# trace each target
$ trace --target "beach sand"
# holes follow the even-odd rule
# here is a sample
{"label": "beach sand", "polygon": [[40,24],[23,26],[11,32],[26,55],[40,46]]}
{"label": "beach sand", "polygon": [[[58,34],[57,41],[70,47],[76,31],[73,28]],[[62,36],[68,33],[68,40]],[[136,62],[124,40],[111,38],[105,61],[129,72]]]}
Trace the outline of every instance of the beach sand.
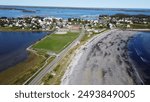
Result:
{"label": "beach sand", "polygon": [[89,41],[79,49],[76,52],[76,54],[74,58],[70,64],[67,69],[68,69],[65,73],[61,81],[62,86],[63,85],[128,85],[139,84],[140,82],[139,78],[134,69],[135,69],[133,63],[131,63],[128,53],[127,45],[129,38],[131,38],[137,32],[133,31],[111,30],[109,31],[96,36]]}

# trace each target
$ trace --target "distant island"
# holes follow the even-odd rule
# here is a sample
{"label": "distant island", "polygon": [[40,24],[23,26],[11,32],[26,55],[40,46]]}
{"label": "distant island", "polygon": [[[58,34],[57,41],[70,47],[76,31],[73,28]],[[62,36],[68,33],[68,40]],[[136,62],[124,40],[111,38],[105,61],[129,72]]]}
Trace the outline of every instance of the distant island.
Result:
{"label": "distant island", "polygon": [[139,9],[129,8],[98,8],[84,7],[64,7],[50,6],[24,6],[12,5],[14,6],[10,5],[12,6],[8,5],[0,5],[0,9],[5,10],[25,10],[23,9],[18,9],[14,7],[21,7],[36,8],[40,8],[38,7],[43,8],[61,8],[66,9],[64,8],[69,9],[67,8],[72,9],[84,9],[91,10],[89,9],[98,10],[115,10],[129,12],[150,12],[150,9],[149,8],[145,9],[147,8],[143,9]]}
{"label": "distant island", "polygon": [[36,11],[23,9],[19,8],[11,7],[0,7],[0,10],[18,10],[24,12],[32,13],[36,13]]}

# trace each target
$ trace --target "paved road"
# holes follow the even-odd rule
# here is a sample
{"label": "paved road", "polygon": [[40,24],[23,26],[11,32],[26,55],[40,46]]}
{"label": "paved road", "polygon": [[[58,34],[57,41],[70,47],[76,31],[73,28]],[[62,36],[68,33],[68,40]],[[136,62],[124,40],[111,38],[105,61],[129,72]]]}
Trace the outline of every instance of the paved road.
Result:
{"label": "paved road", "polygon": [[60,60],[67,54],[69,50],[75,46],[78,42],[78,40],[79,42],[84,35],[85,33],[84,27],[82,27],[82,30],[78,38],[75,40],[67,47],[61,52],[59,54],[59,56],[58,56],[46,67],[41,71],[38,73],[39,74],[35,76],[37,77],[33,78],[33,80],[28,84],[31,85],[37,85],[41,84],[41,81],[44,76],[55,68]]}

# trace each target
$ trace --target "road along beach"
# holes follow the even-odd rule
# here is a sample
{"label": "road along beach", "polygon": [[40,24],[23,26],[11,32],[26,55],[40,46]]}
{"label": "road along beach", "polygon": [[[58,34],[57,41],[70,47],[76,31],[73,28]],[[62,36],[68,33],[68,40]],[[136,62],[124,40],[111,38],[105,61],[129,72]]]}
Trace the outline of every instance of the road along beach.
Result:
{"label": "road along beach", "polygon": [[111,30],[107,32],[106,32],[94,37],[81,47],[81,48],[76,51],[76,54],[74,58],[68,67],[68,69],[63,77],[60,84],[79,85],[124,85],[141,84],[141,82],[140,78],[137,73],[133,63],[131,61],[128,55],[128,51],[127,46],[129,39],[137,33],[136,31],[129,31],[115,30]]}

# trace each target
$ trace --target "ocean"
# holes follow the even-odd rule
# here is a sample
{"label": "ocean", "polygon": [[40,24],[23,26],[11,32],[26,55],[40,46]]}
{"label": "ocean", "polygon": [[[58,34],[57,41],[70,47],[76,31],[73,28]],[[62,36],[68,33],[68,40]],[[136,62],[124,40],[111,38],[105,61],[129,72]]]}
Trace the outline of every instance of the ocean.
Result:
{"label": "ocean", "polygon": [[124,14],[135,15],[142,14],[146,15],[150,15],[150,9],[118,9],[102,8],[94,8],[96,9],[88,8],[69,8],[53,7],[27,7],[11,6],[0,6],[0,17],[19,17],[34,16],[51,17],[56,17],[65,19],[70,18],[74,18],[97,19],[99,15],[112,15],[120,13]]}
{"label": "ocean", "polygon": [[137,32],[139,33],[135,35],[129,42],[128,48],[129,50],[129,54],[131,58],[134,62],[136,66],[136,68],[140,76],[144,83],[145,84],[146,84],[150,85],[150,32]]}

